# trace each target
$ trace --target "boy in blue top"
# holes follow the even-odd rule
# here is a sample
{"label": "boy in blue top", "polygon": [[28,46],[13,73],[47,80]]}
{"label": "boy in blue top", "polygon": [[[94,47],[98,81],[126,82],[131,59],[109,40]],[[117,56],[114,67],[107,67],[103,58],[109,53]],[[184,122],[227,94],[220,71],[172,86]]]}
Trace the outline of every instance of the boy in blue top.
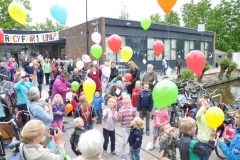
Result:
{"label": "boy in blue top", "polygon": [[99,91],[96,91],[94,97],[92,104],[96,111],[98,117],[97,122],[98,123],[100,123],[101,125],[102,121],[102,104],[104,101],[102,95],[101,97]]}

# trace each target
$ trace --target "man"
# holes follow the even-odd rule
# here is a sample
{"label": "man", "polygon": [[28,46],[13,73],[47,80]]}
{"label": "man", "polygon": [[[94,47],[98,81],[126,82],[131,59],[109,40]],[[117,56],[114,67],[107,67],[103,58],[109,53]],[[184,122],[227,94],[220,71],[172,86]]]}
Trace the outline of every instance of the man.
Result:
{"label": "man", "polygon": [[69,62],[69,64],[67,68],[68,73],[71,74],[72,72],[75,68],[76,67],[75,64],[74,64],[72,59],[70,59]]}
{"label": "man", "polygon": [[154,66],[152,64],[148,64],[147,67],[147,72],[144,76],[142,82],[146,82],[145,81],[149,82],[149,88],[152,92],[154,86],[155,86],[156,83],[157,85],[158,79],[158,78],[156,74],[156,72],[155,74],[153,70]]}
{"label": "man", "polygon": [[182,60],[180,55],[178,55],[178,57],[176,61],[177,73],[177,75],[181,75],[181,68],[183,64],[182,65]]}
{"label": "man", "polygon": [[110,83],[117,75],[118,77],[118,69],[116,67],[115,62],[111,62],[111,72],[109,80]]}

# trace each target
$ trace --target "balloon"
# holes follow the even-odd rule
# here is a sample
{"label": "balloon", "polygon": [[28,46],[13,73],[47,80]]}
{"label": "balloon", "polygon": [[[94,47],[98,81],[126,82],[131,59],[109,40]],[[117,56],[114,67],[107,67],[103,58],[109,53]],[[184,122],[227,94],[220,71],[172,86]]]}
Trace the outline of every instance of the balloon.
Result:
{"label": "balloon", "polygon": [[80,85],[77,81],[73,81],[71,84],[71,89],[75,92],[79,89]]}
{"label": "balloon", "polygon": [[221,125],[223,123],[224,119],[224,112],[218,107],[210,107],[205,113],[205,115],[206,121],[210,128],[215,129]]}
{"label": "balloon", "polygon": [[206,60],[206,59],[203,53],[197,50],[193,50],[195,51],[191,51],[190,54],[189,52],[186,58],[186,62],[189,69],[192,70],[199,78],[202,74],[202,72],[205,66]]}
{"label": "balloon", "polygon": [[153,49],[155,53],[155,54],[158,58],[164,50],[164,43],[162,41],[158,40],[156,41],[155,41],[153,45]]}
{"label": "balloon", "polygon": [[167,15],[168,14],[171,12],[172,8],[176,3],[177,0],[157,0],[159,5]]}
{"label": "balloon", "polygon": [[122,48],[121,51],[121,56],[124,61],[124,62],[128,62],[131,58],[133,54],[133,51],[130,47],[126,46]]}
{"label": "balloon", "polygon": [[72,103],[71,105],[70,103],[66,105],[65,108],[66,114],[69,114],[73,109]]}
{"label": "balloon", "polygon": [[67,12],[66,8],[65,7],[65,6],[58,4],[53,4],[50,9],[50,12],[53,18],[63,24],[66,24]]}
{"label": "balloon", "polygon": [[103,63],[102,66],[101,64],[99,68],[101,71],[104,66]]}
{"label": "balloon", "polygon": [[101,36],[100,33],[96,32],[94,32],[93,34],[92,32],[91,38],[94,43],[99,44],[100,44],[101,40]]}
{"label": "balloon", "polygon": [[8,7],[8,12],[11,17],[16,21],[21,24],[24,25],[26,24],[27,17],[27,13],[25,8],[22,4],[15,1],[11,3]]}
{"label": "balloon", "polygon": [[102,69],[103,76],[104,74],[106,77],[110,77],[111,71],[109,67],[104,66]]}
{"label": "balloon", "polygon": [[94,94],[96,89],[96,84],[92,79],[88,79],[84,81],[83,86],[83,90],[86,96],[87,102],[90,103],[93,101]]}
{"label": "balloon", "polygon": [[0,27],[0,44],[3,43],[4,43],[4,33],[2,29]]}
{"label": "balloon", "polygon": [[151,19],[149,18],[145,18],[143,19],[142,19],[140,23],[142,28],[145,30],[148,30],[151,25]]}
{"label": "balloon", "polygon": [[76,67],[80,70],[84,67],[84,62],[83,61],[79,61],[76,63]]}
{"label": "balloon", "polygon": [[99,59],[102,55],[102,51],[103,53],[102,47],[98,44],[94,44],[91,48],[90,53],[91,51],[91,53],[94,58]]}
{"label": "balloon", "polygon": [[82,61],[86,63],[87,63],[91,62],[91,58],[87,55],[82,55]]}
{"label": "balloon", "polygon": [[122,45],[122,41],[121,37],[115,34],[111,35],[108,39],[108,45],[111,50],[115,53],[117,54],[120,49]]}
{"label": "balloon", "polygon": [[130,82],[132,79],[132,75],[129,73],[128,72],[125,76],[125,80],[126,82]]}
{"label": "balloon", "polygon": [[163,80],[159,82],[158,82],[153,89],[152,95],[155,106],[157,109],[164,108],[169,106],[175,102],[178,96],[178,88],[175,83],[169,80]]}

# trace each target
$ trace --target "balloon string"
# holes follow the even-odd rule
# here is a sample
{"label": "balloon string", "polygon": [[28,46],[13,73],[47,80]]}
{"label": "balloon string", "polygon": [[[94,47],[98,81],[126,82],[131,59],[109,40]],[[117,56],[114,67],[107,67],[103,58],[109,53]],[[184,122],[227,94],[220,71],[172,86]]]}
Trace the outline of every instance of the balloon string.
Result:
{"label": "balloon string", "polygon": [[[32,43],[34,48],[35,52],[37,51],[34,43]],[[30,30],[27,30],[28,34],[30,34],[29,31]],[[26,48],[25,47],[25,49],[26,49]]]}

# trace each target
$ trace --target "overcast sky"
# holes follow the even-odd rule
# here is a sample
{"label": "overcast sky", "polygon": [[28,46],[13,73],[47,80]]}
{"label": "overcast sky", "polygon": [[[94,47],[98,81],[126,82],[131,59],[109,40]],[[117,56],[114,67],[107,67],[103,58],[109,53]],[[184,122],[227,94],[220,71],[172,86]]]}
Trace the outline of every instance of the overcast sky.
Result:
{"label": "overcast sky", "polygon": [[[140,21],[143,17],[148,17],[152,14],[158,13],[163,16],[164,13],[158,4],[156,0],[88,0],[88,20],[99,17],[105,17],[118,18],[122,9],[122,4],[125,4],[127,6],[127,10],[129,14],[129,20],[135,20]],[[33,23],[38,22],[44,22],[46,17],[53,19],[50,13],[50,8],[53,4],[58,3],[62,4],[66,7],[68,15],[66,25],[69,27],[77,25],[86,21],[86,0],[31,0],[32,11],[29,13],[33,20]],[[190,2],[192,0],[177,0],[176,4],[172,9],[180,14],[180,9],[184,3]],[[212,0],[212,5],[214,6],[220,2],[220,0]],[[195,0],[196,4],[199,0]]]}

